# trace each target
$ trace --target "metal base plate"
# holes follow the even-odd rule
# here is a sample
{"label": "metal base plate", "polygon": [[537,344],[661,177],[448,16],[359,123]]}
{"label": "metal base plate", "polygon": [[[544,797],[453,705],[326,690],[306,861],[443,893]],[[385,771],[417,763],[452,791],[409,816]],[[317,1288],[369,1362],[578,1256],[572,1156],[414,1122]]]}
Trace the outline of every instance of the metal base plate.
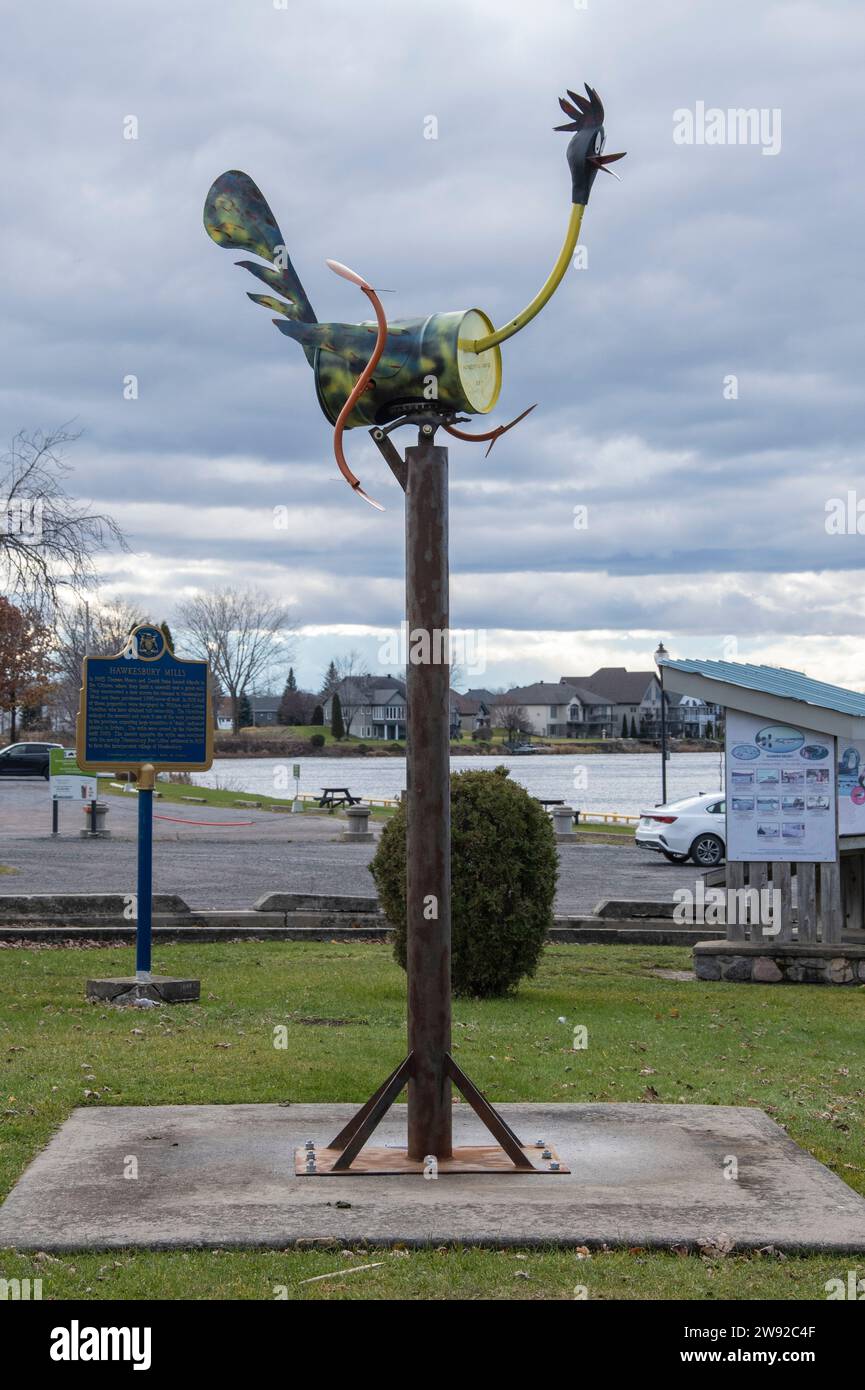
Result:
{"label": "metal base plate", "polygon": [[[333,1166],[342,1151],[325,1147],[315,1151],[316,1164],[314,1172],[307,1168],[308,1150],[299,1147],[295,1152],[295,1176],[311,1177],[381,1176],[405,1174],[423,1175],[426,1166],[423,1161],[409,1159],[406,1148],[395,1147],[370,1147],[362,1149],[349,1168],[335,1170]],[[438,1175],[475,1173],[559,1175],[572,1171],[560,1160],[555,1148],[540,1149],[533,1145],[522,1145],[522,1150],[532,1163],[532,1170],[517,1169],[503,1149],[496,1145],[456,1147],[451,1158],[438,1160]],[[559,1163],[558,1169],[550,1169],[551,1162]],[[544,1159],[540,1156],[547,1151],[552,1157]]]}

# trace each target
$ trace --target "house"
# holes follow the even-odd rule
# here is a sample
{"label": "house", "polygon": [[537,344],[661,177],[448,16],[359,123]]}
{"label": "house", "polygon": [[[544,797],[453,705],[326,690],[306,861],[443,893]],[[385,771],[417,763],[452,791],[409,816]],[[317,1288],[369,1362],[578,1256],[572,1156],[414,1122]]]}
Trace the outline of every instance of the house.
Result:
{"label": "house", "polygon": [[[706,738],[710,728],[713,735],[718,737],[719,727],[723,727],[723,711],[717,706],[691,695],[683,695],[665,690],[667,709],[666,719],[668,732],[672,737],[693,738]],[[653,722],[646,721],[644,732],[647,737],[660,737],[660,703],[659,698]]]}
{"label": "house", "polygon": [[232,713],[232,703],[230,697],[223,696],[218,699],[216,707],[216,727],[219,732],[231,732],[233,728]]}
{"label": "house", "polygon": [[560,678],[565,686],[578,685],[597,692],[598,697],[606,699],[611,704],[611,722],[610,731],[613,736],[620,735],[624,726],[630,734],[633,722],[634,732],[640,732],[642,721],[649,719],[657,697],[657,717],[660,717],[660,686],[657,673],[653,670],[630,672],[623,667],[600,667],[593,675]]}
{"label": "house", "polygon": [[278,714],[281,702],[281,696],[275,695],[252,695],[248,696],[251,716],[252,727],[275,726],[279,723]]}
{"label": "house", "polygon": [[[340,682],[335,691],[339,696],[345,733],[365,739],[396,740],[405,739],[407,724],[407,699],[405,681],[388,675],[383,678],[368,675],[346,678]],[[323,706],[325,723],[329,725],[332,719],[333,697],[333,692],[325,700]]]}
{"label": "house", "polygon": [[581,685],[539,681],[531,685],[514,688],[493,698],[500,714],[497,721],[493,710],[494,722],[502,722],[502,710],[521,709],[532,733],[549,737],[603,736],[612,733],[612,706],[608,700],[594,691]]}
{"label": "house", "polygon": [[490,701],[467,694],[451,691],[450,706],[450,726],[452,738],[460,738],[464,734],[491,734],[491,706],[494,697],[489,697]]}
{"label": "house", "polygon": [[[611,731],[613,735],[620,735],[624,726],[630,735],[632,728],[640,737],[660,738],[661,718],[661,697],[659,676],[656,670],[629,671],[624,667],[604,667],[587,676],[561,678],[562,685],[584,687],[607,699],[612,706]],[[717,709],[703,701],[665,689],[668,733],[673,737],[705,737],[708,724],[716,726],[719,716]]]}
{"label": "house", "polygon": [[[278,723],[278,711],[281,697],[266,695],[251,695],[246,697],[249,707],[249,720],[247,726],[272,726]],[[216,704],[216,729],[220,732],[231,732],[233,728],[233,703],[230,696],[220,696]],[[243,707],[241,696],[239,709],[242,724],[245,723]]]}

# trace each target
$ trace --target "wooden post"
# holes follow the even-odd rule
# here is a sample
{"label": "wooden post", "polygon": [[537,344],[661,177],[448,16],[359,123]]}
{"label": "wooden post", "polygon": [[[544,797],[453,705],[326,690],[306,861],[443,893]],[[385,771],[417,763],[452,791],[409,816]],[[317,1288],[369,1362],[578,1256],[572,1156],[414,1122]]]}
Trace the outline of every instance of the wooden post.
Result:
{"label": "wooden post", "polygon": [[[726,939],[732,941],[743,941],[747,939],[747,924],[743,921],[739,921],[738,914],[735,910],[731,912],[729,908],[730,899],[728,892],[727,903],[727,910],[725,915],[726,925]],[[727,863],[726,886],[728,890],[739,891],[745,887],[745,864],[739,860]]]}
{"label": "wooden post", "polygon": [[842,904],[845,930],[850,931],[861,931],[865,925],[865,902],[863,902],[863,854],[857,851],[842,854],[840,863],[841,875]]}
{"label": "wooden post", "polygon": [[820,868],[820,924],[823,943],[836,943],[841,941],[843,922],[843,916],[841,902],[841,880],[838,860],[832,863],[821,863]]}
{"label": "wooden post", "polygon": [[797,867],[798,905],[798,943],[816,943],[818,938],[817,884],[816,864],[809,862],[798,862]]}
{"label": "wooden post", "polygon": [[771,939],[775,941],[792,942],[793,936],[792,875],[791,864],[787,862],[772,862],[772,887],[780,893],[779,907],[780,917],[780,931]]}
{"label": "wooden post", "polygon": [[[748,885],[759,895],[770,886],[769,881],[769,864],[765,861],[748,863]],[[759,896],[759,903],[750,919],[750,937],[753,942],[765,939],[770,941],[772,937],[764,937],[764,927],[769,924],[762,922],[762,906],[763,898]]]}

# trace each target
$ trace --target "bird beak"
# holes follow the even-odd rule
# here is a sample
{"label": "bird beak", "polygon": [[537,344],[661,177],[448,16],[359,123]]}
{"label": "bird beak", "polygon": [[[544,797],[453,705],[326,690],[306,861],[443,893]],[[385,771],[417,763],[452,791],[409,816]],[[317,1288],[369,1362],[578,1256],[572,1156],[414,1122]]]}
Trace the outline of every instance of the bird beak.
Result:
{"label": "bird beak", "polygon": [[618,175],[606,166],[624,157],[627,152],[619,152],[621,153],[596,155],[587,157],[586,163],[593,166],[598,169],[607,173],[620,180]]}

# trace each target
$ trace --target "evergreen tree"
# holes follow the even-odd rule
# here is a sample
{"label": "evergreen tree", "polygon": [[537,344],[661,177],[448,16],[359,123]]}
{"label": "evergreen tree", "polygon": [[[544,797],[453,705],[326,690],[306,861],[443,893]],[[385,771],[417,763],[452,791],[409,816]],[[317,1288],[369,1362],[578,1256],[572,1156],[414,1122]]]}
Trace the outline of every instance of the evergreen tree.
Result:
{"label": "evergreen tree", "polygon": [[302,722],[299,718],[301,701],[297,697],[297,685],[292,668],[290,668],[277,714],[277,723],[284,726]]}
{"label": "evergreen tree", "polygon": [[345,732],[339,695],[335,692],[332,698],[331,731],[334,738],[339,741],[345,736]]}
{"label": "evergreen tree", "polygon": [[637,732],[635,719],[633,714],[631,718],[630,734],[631,738],[637,738]]}
{"label": "evergreen tree", "polygon": [[621,733],[621,737],[628,738],[627,717],[624,713],[622,719]]}
{"label": "evergreen tree", "polygon": [[238,720],[238,728],[248,727],[252,725],[252,713],[250,700],[244,691],[239,695],[237,704]]}
{"label": "evergreen tree", "polygon": [[339,684],[340,680],[335,661],[331,660],[324,677],[322,685],[321,693],[325,698],[331,694]]}
{"label": "evergreen tree", "polygon": [[324,725],[324,714],[322,706],[320,704],[316,704],[313,711],[311,721],[311,725]]}

